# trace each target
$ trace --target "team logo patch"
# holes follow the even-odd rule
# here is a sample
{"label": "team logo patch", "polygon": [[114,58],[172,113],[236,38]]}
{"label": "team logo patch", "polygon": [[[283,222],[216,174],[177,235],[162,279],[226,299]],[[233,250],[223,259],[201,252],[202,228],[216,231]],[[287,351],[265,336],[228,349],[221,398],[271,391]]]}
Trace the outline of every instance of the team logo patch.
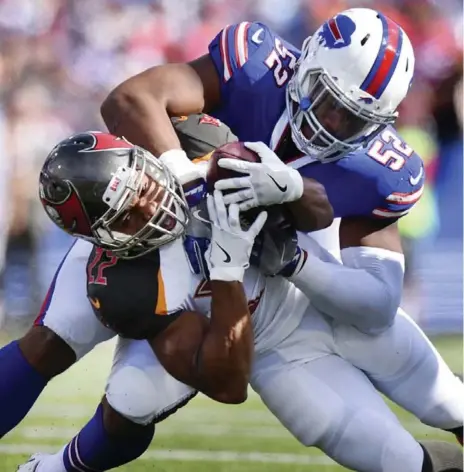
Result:
{"label": "team logo patch", "polygon": [[356,25],[352,19],[346,15],[340,14],[331,19],[324,24],[318,35],[319,43],[329,49],[338,49],[346,47],[351,44],[351,37],[356,29]]}
{"label": "team logo patch", "polygon": [[200,119],[199,122],[199,124],[207,124],[212,125],[218,127],[220,126],[221,122],[217,119],[209,115],[205,114],[203,114]]}

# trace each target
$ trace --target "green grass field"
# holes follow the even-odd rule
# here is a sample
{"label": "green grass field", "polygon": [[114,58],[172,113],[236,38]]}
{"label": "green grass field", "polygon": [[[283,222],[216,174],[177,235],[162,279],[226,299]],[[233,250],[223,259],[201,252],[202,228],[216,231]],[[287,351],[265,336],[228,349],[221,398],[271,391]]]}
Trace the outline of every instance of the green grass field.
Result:
{"label": "green grass field", "polygon": [[[328,472],[344,470],[315,449],[305,449],[291,436],[263,406],[256,394],[252,394],[244,405],[234,406],[221,405],[200,396],[157,428],[157,434],[150,450],[135,463],[118,469],[127,472],[155,471],[160,472],[298,472],[321,471]],[[64,375],[52,382],[26,420],[0,443],[0,472],[13,471],[34,452],[55,452],[76,433],[92,414],[102,393],[111,358],[112,343],[100,347]],[[451,367],[458,372],[462,371],[462,339],[458,337],[446,337],[433,340]],[[433,438],[454,441],[451,435],[423,426],[414,417],[393,406],[405,426],[418,438]]]}

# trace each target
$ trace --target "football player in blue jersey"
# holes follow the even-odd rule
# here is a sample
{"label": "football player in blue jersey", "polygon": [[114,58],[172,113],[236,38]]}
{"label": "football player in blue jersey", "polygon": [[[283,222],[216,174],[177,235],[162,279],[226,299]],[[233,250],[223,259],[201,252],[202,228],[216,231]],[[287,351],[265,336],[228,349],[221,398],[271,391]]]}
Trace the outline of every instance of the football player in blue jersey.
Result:
{"label": "football player in blue jersey", "polygon": [[370,9],[352,9],[340,13],[326,22],[304,43],[301,51],[274,33],[263,24],[245,22],[225,27],[209,44],[209,53],[187,64],[168,64],[149,69],[119,85],[102,104],[101,113],[112,134],[122,135],[148,149],[166,163],[176,175],[188,180],[197,172],[187,160],[172,129],[169,116],[205,111],[225,122],[239,138],[260,154],[262,164],[247,164],[224,160],[220,164],[243,173],[243,177],[217,182],[217,188],[237,190],[227,200],[240,203],[242,208],[291,202],[296,225],[300,230],[321,229],[317,224],[308,228],[307,208],[299,205],[305,184],[314,179],[324,186],[336,218],[340,218],[339,233],[342,267],[311,255],[294,283],[317,299],[318,308],[369,333],[379,333],[391,324],[401,300],[404,268],[404,260],[396,220],[407,214],[421,195],[425,178],[422,160],[401,138],[392,126],[397,116],[398,107],[407,94],[414,75],[414,54],[410,41],[402,28],[381,13]]}

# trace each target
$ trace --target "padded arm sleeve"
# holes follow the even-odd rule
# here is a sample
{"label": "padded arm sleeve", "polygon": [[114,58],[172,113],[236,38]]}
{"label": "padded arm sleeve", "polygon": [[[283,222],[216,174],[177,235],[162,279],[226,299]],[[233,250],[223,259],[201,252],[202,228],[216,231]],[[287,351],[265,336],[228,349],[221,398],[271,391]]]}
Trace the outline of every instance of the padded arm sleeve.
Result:
{"label": "padded arm sleeve", "polygon": [[299,245],[308,252],[307,260],[301,270],[289,279],[310,298],[312,304],[323,313],[341,322],[354,325],[361,331],[372,334],[378,333],[389,327],[393,321],[400,303],[402,292],[404,269],[404,255],[384,249],[365,247],[354,247],[343,249],[341,255],[343,263],[340,262],[311,238],[305,238]]}

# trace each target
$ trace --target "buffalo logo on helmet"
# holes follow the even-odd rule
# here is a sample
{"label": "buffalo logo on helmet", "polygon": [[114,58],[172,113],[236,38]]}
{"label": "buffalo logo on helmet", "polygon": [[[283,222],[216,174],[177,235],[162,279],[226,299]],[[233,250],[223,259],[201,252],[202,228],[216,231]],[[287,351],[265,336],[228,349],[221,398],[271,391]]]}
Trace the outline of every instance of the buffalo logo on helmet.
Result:
{"label": "buffalo logo on helmet", "polygon": [[332,18],[325,23],[323,25],[318,33],[319,43],[320,44],[329,49],[338,49],[346,47],[351,44],[351,38],[356,29],[356,24],[350,17],[341,14]]}

